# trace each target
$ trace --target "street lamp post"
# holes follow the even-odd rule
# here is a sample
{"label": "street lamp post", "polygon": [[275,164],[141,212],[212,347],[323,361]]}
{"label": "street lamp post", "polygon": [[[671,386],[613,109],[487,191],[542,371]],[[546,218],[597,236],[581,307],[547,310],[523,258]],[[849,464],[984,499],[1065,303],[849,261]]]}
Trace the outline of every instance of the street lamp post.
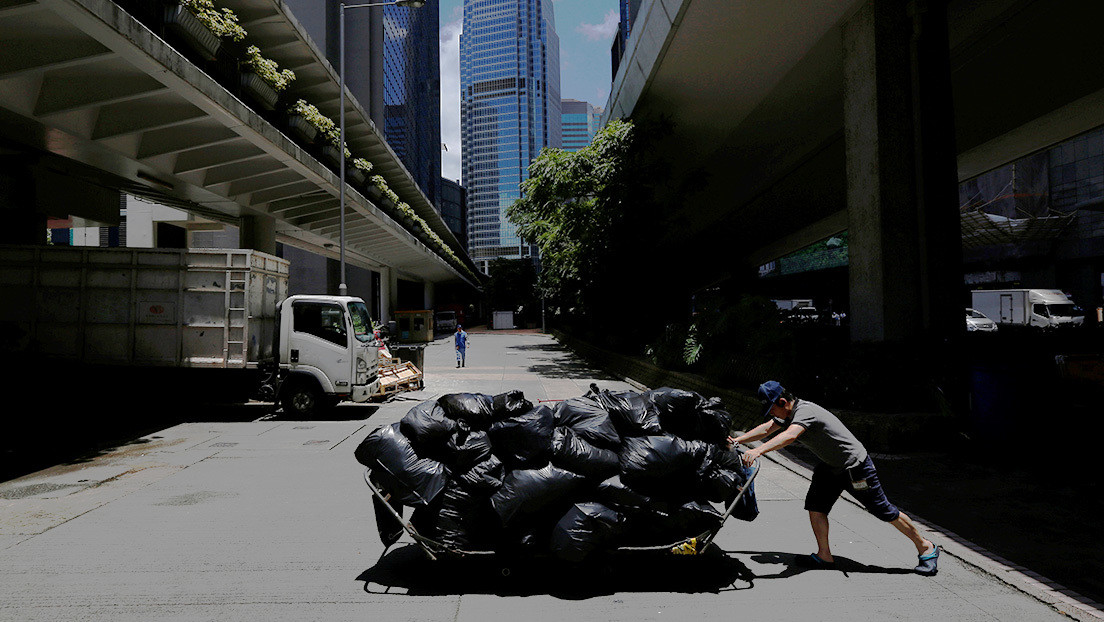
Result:
{"label": "street lamp post", "polygon": [[424,6],[426,0],[394,0],[387,2],[364,3],[358,4],[347,4],[343,1],[339,2],[339,57],[340,135],[338,148],[340,153],[340,272],[339,296],[347,296],[345,248],[346,232],[345,214],[346,210],[346,157],[345,152],[346,138],[345,103],[345,10],[350,9],[389,6],[399,6],[417,8]]}

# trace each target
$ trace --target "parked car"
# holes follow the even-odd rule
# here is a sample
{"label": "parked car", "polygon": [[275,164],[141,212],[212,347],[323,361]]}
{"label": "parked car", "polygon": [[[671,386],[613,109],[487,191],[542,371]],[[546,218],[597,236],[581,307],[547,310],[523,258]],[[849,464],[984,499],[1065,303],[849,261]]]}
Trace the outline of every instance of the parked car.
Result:
{"label": "parked car", "polygon": [[982,313],[972,308],[966,308],[966,323],[967,331],[971,332],[976,331],[992,332],[998,329],[997,323]]}
{"label": "parked car", "polygon": [[444,334],[446,330],[450,332],[455,331],[457,324],[456,311],[441,311],[437,313],[435,322],[436,324],[436,329],[440,334]]}

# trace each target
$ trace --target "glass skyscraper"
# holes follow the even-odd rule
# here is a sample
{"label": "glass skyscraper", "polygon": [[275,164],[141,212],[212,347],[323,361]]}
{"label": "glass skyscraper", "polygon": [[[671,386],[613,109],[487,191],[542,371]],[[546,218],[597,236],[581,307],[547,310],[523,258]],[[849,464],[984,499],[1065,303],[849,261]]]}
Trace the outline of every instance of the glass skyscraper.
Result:
{"label": "glass skyscraper", "polygon": [[439,24],[439,11],[436,6],[428,5],[423,8],[388,6],[383,8],[383,45],[384,133],[388,143],[434,206],[440,211],[441,171]]}
{"label": "glass skyscraper", "polygon": [[543,147],[561,147],[561,117],[559,41],[556,33],[552,0],[465,0],[461,44],[461,108],[463,185],[467,188],[469,254],[484,269],[494,257],[515,258],[532,256],[534,250],[517,237],[515,227],[505,219],[505,209],[520,197],[519,186],[526,177],[529,164]]}
{"label": "glass skyscraper", "polygon": [[600,119],[603,109],[596,108],[587,102],[571,99],[565,99],[561,101],[562,119],[562,148],[566,151],[576,151],[590,144],[599,128]]}

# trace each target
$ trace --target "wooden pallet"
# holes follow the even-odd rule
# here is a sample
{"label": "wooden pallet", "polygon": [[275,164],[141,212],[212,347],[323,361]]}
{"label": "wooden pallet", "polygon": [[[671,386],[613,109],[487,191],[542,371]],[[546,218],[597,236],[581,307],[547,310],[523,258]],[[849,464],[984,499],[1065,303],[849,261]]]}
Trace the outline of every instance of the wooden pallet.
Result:
{"label": "wooden pallet", "polygon": [[421,389],[423,385],[423,373],[410,362],[405,362],[399,359],[391,359],[388,363],[380,365],[378,372],[379,382],[379,390],[375,396],[388,396],[396,393]]}

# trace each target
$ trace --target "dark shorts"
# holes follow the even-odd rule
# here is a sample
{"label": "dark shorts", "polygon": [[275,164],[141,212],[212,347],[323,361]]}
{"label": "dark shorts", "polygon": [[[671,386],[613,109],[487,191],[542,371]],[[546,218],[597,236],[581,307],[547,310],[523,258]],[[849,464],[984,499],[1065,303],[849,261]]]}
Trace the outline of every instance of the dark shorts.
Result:
{"label": "dark shorts", "polygon": [[[848,490],[872,514],[883,521],[891,522],[897,519],[900,512],[887,498],[882,488],[872,461],[868,456],[865,461],[853,469],[840,471],[820,462],[815,468],[805,502],[805,510],[828,514],[836,501],[844,490]],[[857,479],[865,479],[868,486],[866,490],[855,490],[852,485],[852,475]]]}

